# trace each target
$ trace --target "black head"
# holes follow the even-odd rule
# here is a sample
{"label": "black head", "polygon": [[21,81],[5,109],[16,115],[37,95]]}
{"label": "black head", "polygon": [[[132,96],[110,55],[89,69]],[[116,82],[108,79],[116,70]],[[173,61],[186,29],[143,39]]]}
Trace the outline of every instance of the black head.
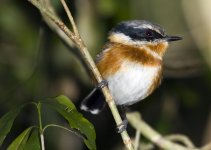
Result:
{"label": "black head", "polygon": [[168,36],[165,31],[162,27],[156,24],[154,24],[148,21],[142,20],[133,20],[131,21],[126,21],[119,23],[116,27],[111,30],[110,34],[117,33],[123,34],[130,38],[133,41],[147,41],[151,42],[161,40],[170,41],[174,41],[179,40],[182,38],[175,36]]}

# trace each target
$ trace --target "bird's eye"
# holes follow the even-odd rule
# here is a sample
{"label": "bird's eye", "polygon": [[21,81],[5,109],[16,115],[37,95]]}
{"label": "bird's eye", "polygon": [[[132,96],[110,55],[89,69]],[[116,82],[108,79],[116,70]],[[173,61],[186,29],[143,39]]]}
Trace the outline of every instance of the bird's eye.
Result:
{"label": "bird's eye", "polygon": [[152,37],[153,36],[153,32],[151,30],[147,30],[145,33],[146,37]]}

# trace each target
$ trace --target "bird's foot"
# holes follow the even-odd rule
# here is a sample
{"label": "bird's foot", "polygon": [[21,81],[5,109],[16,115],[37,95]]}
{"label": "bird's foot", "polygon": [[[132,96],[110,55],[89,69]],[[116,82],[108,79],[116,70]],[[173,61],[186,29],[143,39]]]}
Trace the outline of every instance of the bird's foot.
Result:
{"label": "bird's foot", "polygon": [[98,82],[97,88],[100,89],[105,88],[103,87],[108,86],[108,81],[106,80],[102,80],[99,84]]}
{"label": "bird's foot", "polygon": [[116,126],[118,127],[116,128],[118,133],[121,133],[126,130],[128,124],[128,120],[126,119],[124,119],[122,123]]}

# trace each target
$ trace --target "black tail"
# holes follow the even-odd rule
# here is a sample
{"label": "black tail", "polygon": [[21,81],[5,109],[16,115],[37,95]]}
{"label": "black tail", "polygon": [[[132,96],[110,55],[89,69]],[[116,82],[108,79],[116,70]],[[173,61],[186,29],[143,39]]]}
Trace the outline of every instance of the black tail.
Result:
{"label": "black tail", "polygon": [[102,110],[105,105],[105,98],[101,90],[97,88],[93,88],[95,89],[82,101],[80,109],[81,108],[83,110],[87,111],[93,114],[97,114]]}

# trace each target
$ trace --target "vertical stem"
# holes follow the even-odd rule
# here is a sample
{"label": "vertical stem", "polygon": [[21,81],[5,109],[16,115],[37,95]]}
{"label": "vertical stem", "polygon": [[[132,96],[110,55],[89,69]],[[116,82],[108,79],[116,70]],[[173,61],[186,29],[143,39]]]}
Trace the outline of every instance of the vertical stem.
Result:
{"label": "vertical stem", "polygon": [[44,136],[42,132],[40,135],[41,143],[41,149],[44,150],[45,150],[44,140]]}
{"label": "vertical stem", "polygon": [[41,111],[41,104],[40,101],[37,105],[38,115],[39,124],[40,134],[41,146],[41,150],[45,150],[44,140],[43,129],[42,124]]}
{"label": "vertical stem", "polygon": [[134,147],[135,150],[138,150],[140,141],[140,130],[136,130],[135,142]]}

